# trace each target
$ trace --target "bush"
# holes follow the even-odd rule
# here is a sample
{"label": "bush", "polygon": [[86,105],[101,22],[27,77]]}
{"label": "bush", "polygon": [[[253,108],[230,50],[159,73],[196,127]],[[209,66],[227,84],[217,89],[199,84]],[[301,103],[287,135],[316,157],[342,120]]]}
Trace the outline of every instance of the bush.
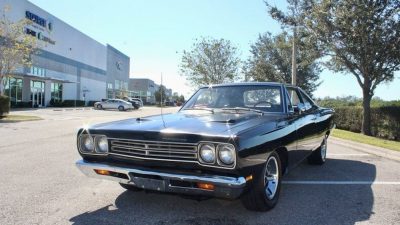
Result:
{"label": "bush", "polygon": [[7,96],[0,95],[0,117],[5,116],[5,114],[8,114],[10,109],[10,98]]}
{"label": "bush", "polygon": [[50,101],[50,105],[54,107],[75,107],[75,103],[77,107],[81,107],[85,106],[85,101],[81,100],[65,100],[61,102],[59,101],[54,101],[53,99],[51,100]]}
{"label": "bush", "polygon": [[[371,129],[372,135],[378,137],[387,139],[400,141],[400,106],[384,106],[380,107],[371,107]],[[362,119],[363,111],[362,107],[336,107],[335,110],[335,121],[337,128],[350,131],[357,132],[361,132],[362,124]]]}
{"label": "bush", "polygon": [[32,108],[32,102],[11,102],[11,108]]}
{"label": "bush", "polygon": [[62,106],[65,107],[73,107],[78,106],[76,107],[81,107],[85,106],[85,101],[81,100],[65,100],[62,102]]}

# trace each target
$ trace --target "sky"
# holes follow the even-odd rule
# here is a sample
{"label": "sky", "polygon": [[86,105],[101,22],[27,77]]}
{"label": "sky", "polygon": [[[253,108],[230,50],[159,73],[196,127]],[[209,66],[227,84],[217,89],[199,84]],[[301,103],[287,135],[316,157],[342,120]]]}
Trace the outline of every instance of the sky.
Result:
{"label": "sky", "polygon": [[[221,38],[228,39],[239,49],[240,57],[245,61],[249,56],[250,45],[255,42],[259,34],[270,32],[274,34],[281,32],[281,26],[269,17],[263,0],[125,0],[59,0],[55,1],[43,0],[29,0],[33,3],[103,44],[110,44],[130,57],[130,78],[149,78],[160,84],[162,72],[163,76],[163,84],[174,91],[189,97],[194,91],[188,82],[180,75],[179,66],[183,50],[189,50],[196,38],[202,37]],[[350,74],[338,74],[325,69],[321,74],[320,79],[322,83],[314,93],[314,97],[337,97],[350,95],[361,97],[362,93],[355,77]],[[394,81],[388,84],[381,84],[375,92],[375,96],[388,100],[400,100],[400,73],[396,72]],[[271,2],[284,9],[283,0],[272,0]]]}

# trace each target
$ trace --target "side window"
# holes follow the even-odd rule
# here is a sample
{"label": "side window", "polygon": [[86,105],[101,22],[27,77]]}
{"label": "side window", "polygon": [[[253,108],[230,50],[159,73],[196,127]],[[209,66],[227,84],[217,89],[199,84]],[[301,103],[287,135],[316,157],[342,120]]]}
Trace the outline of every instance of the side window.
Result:
{"label": "side window", "polygon": [[294,109],[289,96],[288,91],[285,91],[285,95],[287,106],[288,112],[294,112]]}
{"label": "side window", "polygon": [[289,96],[289,98],[293,107],[297,107],[300,102],[301,104],[301,101],[297,91],[295,91],[297,90],[293,88],[289,88],[287,89]]}
{"label": "side window", "polygon": [[311,99],[302,91],[300,91],[301,95],[302,98],[306,109],[307,110],[311,109],[313,106],[314,105]]}

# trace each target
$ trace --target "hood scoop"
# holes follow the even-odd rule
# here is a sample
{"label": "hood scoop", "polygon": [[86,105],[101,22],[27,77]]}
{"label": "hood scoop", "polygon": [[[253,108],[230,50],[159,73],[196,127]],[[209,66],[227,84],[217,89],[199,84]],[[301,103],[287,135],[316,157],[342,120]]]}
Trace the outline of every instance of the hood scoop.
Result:
{"label": "hood scoop", "polygon": [[220,116],[212,116],[209,121],[212,122],[223,123],[230,124],[234,124],[254,118],[259,116],[254,114],[253,115],[249,114],[243,115],[244,114],[229,115],[223,114],[218,115]]}
{"label": "hood scoop", "polygon": [[214,122],[221,123],[226,123],[233,124],[237,122],[235,119],[228,119],[226,120],[215,120],[210,122]]}

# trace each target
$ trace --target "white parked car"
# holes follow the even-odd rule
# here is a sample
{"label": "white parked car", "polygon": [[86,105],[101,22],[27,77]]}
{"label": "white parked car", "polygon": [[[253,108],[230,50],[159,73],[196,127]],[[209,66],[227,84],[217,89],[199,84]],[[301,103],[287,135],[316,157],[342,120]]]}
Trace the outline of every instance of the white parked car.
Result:
{"label": "white parked car", "polygon": [[108,99],[108,100],[100,102],[96,102],[93,106],[97,109],[118,109],[119,111],[123,111],[133,109],[133,108],[132,104],[126,101],[119,99]]}

